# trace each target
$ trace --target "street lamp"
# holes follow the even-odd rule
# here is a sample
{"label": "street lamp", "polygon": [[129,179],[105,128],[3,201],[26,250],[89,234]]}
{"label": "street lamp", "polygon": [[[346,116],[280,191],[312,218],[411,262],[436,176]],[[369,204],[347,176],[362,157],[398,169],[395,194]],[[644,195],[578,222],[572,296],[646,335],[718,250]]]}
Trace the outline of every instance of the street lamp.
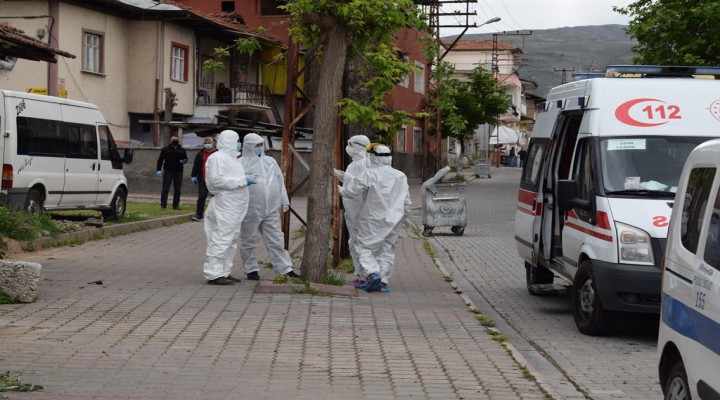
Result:
{"label": "street lamp", "polygon": [[495,17],[488,20],[482,24],[476,27],[478,27],[478,28],[487,24],[498,22],[502,19],[499,17]]}

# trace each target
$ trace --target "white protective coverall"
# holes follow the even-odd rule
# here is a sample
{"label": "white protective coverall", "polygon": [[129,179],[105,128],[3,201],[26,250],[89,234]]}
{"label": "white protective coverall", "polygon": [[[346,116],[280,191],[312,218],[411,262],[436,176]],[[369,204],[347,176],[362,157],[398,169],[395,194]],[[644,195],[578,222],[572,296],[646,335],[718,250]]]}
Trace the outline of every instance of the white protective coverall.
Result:
{"label": "white protective coverall", "polygon": [[264,143],[263,138],[253,132],[245,136],[243,140],[241,163],[246,173],[256,180],[257,184],[249,188],[250,200],[248,211],[242,224],[240,240],[240,250],[246,274],[258,271],[257,254],[260,234],[264,238],[266,250],[270,261],[276,274],[286,274],[293,270],[291,258],[288,251],[284,248],[284,235],[281,228],[280,211],[286,211],[290,205],[282,173],[275,159],[265,155],[263,149],[258,156],[254,150],[258,144]]}
{"label": "white protective coverall", "polygon": [[343,198],[353,199],[365,196],[365,201],[358,217],[358,228],[355,246],[361,266],[367,274],[380,273],[382,283],[387,284],[394,269],[395,246],[397,241],[399,226],[409,214],[411,203],[407,181],[405,174],[391,167],[392,159],[390,149],[383,145],[371,146],[368,155],[368,164],[365,172],[341,187],[339,192]]}
{"label": "white protective coverall", "polygon": [[[366,147],[370,144],[370,140],[364,135],[355,135],[350,138],[345,149],[347,154],[352,157],[352,161],[348,166],[345,172],[337,170],[334,171],[334,175],[342,182],[346,185],[354,178],[361,175],[367,167],[367,154]],[[355,245],[359,215],[365,201],[364,194],[355,198],[343,198],[344,215],[349,235],[348,240],[348,245],[355,271],[355,275],[360,279],[364,279],[367,274],[363,270],[359,261]]]}
{"label": "white protective coverall", "polygon": [[247,211],[249,196],[246,175],[238,157],[237,143],[240,135],[231,130],[225,130],[219,134],[217,142],[217,151],[207,158],[205,176],[208,191],[213,194],[205,213],[204,226],[207,240],[206,255],[204,266],[204,275],[207,280],[213,280],[222,277],[226,278],[230,275],[237,250],[237,240],[240,233],[241,225]]}

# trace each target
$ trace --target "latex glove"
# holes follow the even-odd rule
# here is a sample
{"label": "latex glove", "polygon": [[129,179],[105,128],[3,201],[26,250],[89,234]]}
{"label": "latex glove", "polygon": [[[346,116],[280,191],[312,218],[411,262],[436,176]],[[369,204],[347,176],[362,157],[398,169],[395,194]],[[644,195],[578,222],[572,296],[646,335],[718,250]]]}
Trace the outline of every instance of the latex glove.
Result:
{"label": "latex glove", "polygon": [[162,177],[163,176],[163,172],[159,170],[156,172],[156,176],[158,177]]}
{"label": "latex glove", "polygon": [[192,177],[190,178],[192,183],[197,184],[198,182],[198,181],[197,177]]}
{"label": "latex glove", "polygon": [[253,179],[248,177],[246,177],[246,178],[246,182],[248,186],[251,185],[258,183]]}
{"label": "latex glove", "polygon": [[187,163],[188,161],[188,159],[182,159],[178,161],[181,163],[179,164],[183,165]]}
{"label": "latex glove", "polygon": [[339,169],[334,169],[333,172],[334,176],[342,181],[344,177],[344,171],[338,170]]}
{"label": "latex glove", "polygon": [[289,205],[283,205],[281,206],[282,212],[286,212],[289,211]]}

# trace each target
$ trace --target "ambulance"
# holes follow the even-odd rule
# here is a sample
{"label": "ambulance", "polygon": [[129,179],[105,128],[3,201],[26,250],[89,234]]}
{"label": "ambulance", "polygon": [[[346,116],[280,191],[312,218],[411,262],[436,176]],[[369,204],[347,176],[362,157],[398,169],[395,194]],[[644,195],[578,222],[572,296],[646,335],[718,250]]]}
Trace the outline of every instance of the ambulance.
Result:
{"label": "ambulance", "polygon": [[0,164],[2,168],[2,178],[0,186],[0,204],[10,208],[23,209],[32,214],[36,214],[46,210],[99,210],[105,218],[122,218],[125,212],[128,187],[122,164],[132,162],[132,149],[127,149],[121,158],[107,122],[98,108],[93,104],[49,96],[4,90],[0,90]]}
{"label": "ambulance", "polygon": [[682,173],[673,209],[663,270],[661,312],[658,340],[658,365],[659,379],[666,399],[720,399],[720,166],[720,140],[713,140],[700,145],[690,154]]}
{"label": "ambulance", "polygon": [[588,335],[602,335],[610,333],[619,312],[659,313],[662,269],[660,265],[665,248],[669,222],[681,171],[690,152],[701,143],[720,136],[720,79],[720,67],[607,66],[605,77],[575,81],[553,88],[546,102],[541,105],[527,150],[527,159],[522,171],[515,217],[515,235],[518,254],[524,259],[527,288],[532,295],[544,295],[563,290],[571,292],[574,321],[579,331]]}

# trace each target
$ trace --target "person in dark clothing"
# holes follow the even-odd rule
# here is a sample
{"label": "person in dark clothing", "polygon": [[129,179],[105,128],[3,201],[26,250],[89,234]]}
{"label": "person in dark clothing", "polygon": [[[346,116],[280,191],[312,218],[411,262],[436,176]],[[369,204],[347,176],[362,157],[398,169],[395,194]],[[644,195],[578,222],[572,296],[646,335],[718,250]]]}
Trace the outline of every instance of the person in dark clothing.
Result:
{"label": "person in dark clothing", "polygon": [[518,153],[520,163],[519,167],[524,167],[526,158],[527,157],[527,153],[525,149],[521,149]]}
{"label": "person in dark clothing", "polygon": [[205,165],[209,156],[216,151],[215,142],[212,137],[206,137],[203,142],[203,149],[197,153],[195,157],[191,174],[191,181],[196,184],[198,184],[198,196],[195,215],[191,218],[195,221],[202,221],[204,217],[205,202],[208,195],[208,191],[205,180]]}
{"label": "person in dark clothing", "polygon": [[173,199],[173,209],[179,209],[183,171],[183,165],[189,161],[185,150],[180,144],[179,137],[174,134],[170,138],[170,144],[161,150],[157,163],[157,170],[156,175],[163,178],[160,205],[162,209],[166,209],[170,185],[172,184],[174,188]]}

